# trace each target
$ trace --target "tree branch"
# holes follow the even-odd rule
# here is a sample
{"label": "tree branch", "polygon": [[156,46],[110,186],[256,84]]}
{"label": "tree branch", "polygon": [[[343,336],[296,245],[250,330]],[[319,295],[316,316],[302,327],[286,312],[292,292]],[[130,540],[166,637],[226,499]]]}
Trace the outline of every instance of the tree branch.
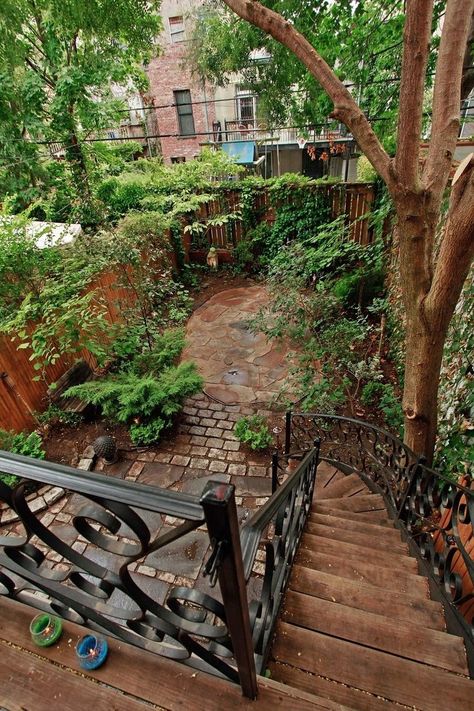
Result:
{"label": "tree branch", "polygon": [[37,75],[41,77],[46,84],[51,88],[54,89],[55,85],[52,79],[48,77],[48,75],[43,71],[28,57],[26,57],[25,60],[28,65]]}
{"label": "tree branch", "polygon": [[430,316],[432,323],[441,325],[449,320],[457,302],[474,257],[474,157],[452,189],[451,193],[448,217],[442,241],[430,290],[425,302],[425,310]]}
{"label": "tree branch", "polygon": [[463,73],[461,85],[461,100],[465,100],[467,98],[474,87],[474,33],[474,13],[471,19],[470,29],[467,40],[463,64]]}
{"label": "tree branch", "polygon": [[423,100],[425,88],[426,71],[431,35],[431,29],[433,9],[433,0],[408,0],[404,33],[403,54],[400,89],[398,128],[397,135],[397,153],[395,161],[395,167],[398,179],[405,189],[415,190],[418,183],[420,140],[423,112]]}
{"label": "tree branch", "polygon": [[448,0],[443,26],[438,56],[432,108],[432,122],[431,139],[423,176],[424,185],[432,194],[433,206],[436,210],[441,203],[442,195],[448,180],[459,129],[459,124],[463,63],[470,26],[468,19],[472,16],[474,9],[474,0]]}
{"label": "tree branch", "polygon": [[333,116],[345,124],[353,134],[358,144],[382,179],[389,185],[394,182],[390,170],[390,159],[379,141],[366,117],[344,85],[304,36],[300,34],[292,24],[277,13],[267,8],[256,0],[223,0],[226,5],[238,15],[271,36],[294,53],[316,79],[334,103]]}

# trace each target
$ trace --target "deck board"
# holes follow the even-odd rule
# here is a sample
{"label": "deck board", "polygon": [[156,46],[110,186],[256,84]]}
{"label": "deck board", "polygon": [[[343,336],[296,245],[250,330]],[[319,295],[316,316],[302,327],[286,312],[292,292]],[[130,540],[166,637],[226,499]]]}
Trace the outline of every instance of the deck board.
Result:
{"label": "deck board", "polygon": [[[345,707],[330,700],[322,699],[301,689],[288,687],[274,679],[258,678],[259,694],[255,702],[243,697],[239,686],[228,681],[126,644],[108,637],[110,650],[109,658],[103,667],[97,670],[80,672],[82,676],[77,676],[78,665],[74,650],[77,640],[85,633],[84,628],[68,621],[64,621],[64,631],[59,643],[48,648],[37,648],[29,637],[29,624],[36,611],[21,603],[0,597],[0,651],[8,644],[15,645],[27,665],[35,654],[34,668],[57,669],[59,664],[64,673],[58,680],[59,686],[71,677],[79,679],[85,689],[89,683],[94,689],[101,688],[117,694],[121,702],[121,695],[126,694],[126,698],[136,699],[140,706],[117,706],[116,711],[138,711],[154,703],[158,709],[168,711],[230,711],[236,707],[245,711],[273,711],[280,708],[288,708],[300,711],[344,711]],[[23,675],[14,674],[10,680],[10,696],[16,698],[19,705],[6,708],[11,711],[76,711],[76,706],[43,705],[44,687],[37,692],[43,694],[37,698],[33,687],[23,694]],[[92,702],[88,707],[94,711],[115,711],[114,705],[96,707]],[[87,695],[80,710],[87,709]],[[24,703],[24,698],[33,699],[29,705]]]}

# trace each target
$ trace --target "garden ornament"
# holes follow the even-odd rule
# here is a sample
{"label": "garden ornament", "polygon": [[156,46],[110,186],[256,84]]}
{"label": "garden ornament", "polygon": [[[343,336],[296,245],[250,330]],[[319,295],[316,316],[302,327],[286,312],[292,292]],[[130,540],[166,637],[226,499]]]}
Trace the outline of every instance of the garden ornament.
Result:
{"label": "garden ornament", "polygon": [[218,265],[218,255],[217,251],[215,247],[211,247],[207,255],[207,265],[213,269],[217,269]]}
{"label": "garden ornament", "polygon": [[118,458],[118,453],[115,439],[109,435],[104,435],[98,437],[93,443],[93,449],[96,455],[103,458],[106,464],[112,464],[116,462]]}

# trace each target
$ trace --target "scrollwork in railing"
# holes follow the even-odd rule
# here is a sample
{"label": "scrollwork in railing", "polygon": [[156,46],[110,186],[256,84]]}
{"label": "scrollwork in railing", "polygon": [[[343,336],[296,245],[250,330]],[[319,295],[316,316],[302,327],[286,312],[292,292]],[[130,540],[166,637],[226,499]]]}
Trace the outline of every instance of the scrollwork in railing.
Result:
{"label": "scrollwork in railing", "polygon": [[389,511],[397,519],[420,556],[427,563],[430,576],[440,586],[446,599],[459,615],[459,623],[473,652],[474,626],[474,492],[470,478],[466,477],[459,483],[426,466],[424,461],[393,435],[363,421],[343,417],[319,414],[287,413],[286,445],[287,453],[307,450],[316,436],[321,440],[321,458],[340,467],[345,472],[356,472],[374,489],[384,496]]}
{"label": "scrollwork in railing", "polygon": [[443,587],[445,594],[470,625],[470,633],[474,639],[474,493],[470,479],[466,476],[460,484],[421,464],[416,471],[400,511],[399,516],[411,538],[417,545],[423,558],[427,561],[432,575]]}
{"label": "scrollwork in railing", "polygon": [[313,448],[296,469],[278,489],[261,509],[253,515],[242,529],[242,543],[245,577],[249,579],[256,557],[257,551],[261,550],[264,568],[262,591],[259,600],[251,600],[250,607],[254,649],[257,661],[257,669],[261,674],[263,670],[282,598],[287,584],[293,562],[311,504],[318,462],[318,448]]}
{"label": "scrollwork in railing", "polygon": [[409,485],[413,471],[419,460],[400,440],[378,427],[358,420],[331,415],[291,413],[290,441],[292,450],[306,450],[315,437],[321,441],[321,457],[332,463],[343,466],[347,470],[359,473],[364,480],[388,498],[395,511],[399,509]]}
{"label": "scrollwork in railing", "polygon": [[[0,595],[4,595],[110,634],[129,643],[170,658],[206,668],[208,664],[236,682],[240,679],[233,662],[232,646],[226,623],[226,611],[219,600],[195,589],[177,586],[170,589],[163,604],[147,592],[146,577],[135,573],[135,567],[153,553],[186,535],[204,522],[202,507],[196,497],[114,479],[98,474],[78,472],[72,469],[0,452],[0,470],[20,475],[24,478],[13,490],[0,482],[0,500],[8,504],[19,516],[21,533],[0,531]],[[27,483],[32,481],[59,485],[69,492],[79,493],[83,504],[75,513],[71,525],[87,546],[86,551],[55,534],[56,526],[44,526],[27,499]],[[183,523],[163,532],[159,531],[161,514],[174,516]],[[156,530],[151,530],[152,512],[158,519]],[[90,555],[91,548],[97,555]]]}

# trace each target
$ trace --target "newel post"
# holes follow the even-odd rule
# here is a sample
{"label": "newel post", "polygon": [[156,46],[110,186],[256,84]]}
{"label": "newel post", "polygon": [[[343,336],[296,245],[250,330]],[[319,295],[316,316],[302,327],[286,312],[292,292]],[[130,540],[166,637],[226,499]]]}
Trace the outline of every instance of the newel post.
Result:
{"label": "newel post", "polygon": [[218,577],[226,616],[226,620],[236,661],[243,695],[252,699],[256,698],[258,689],[257,685],[256,670],[248,605],[235,497],[235,486],[220,482],[208,481],[200,500],[204,513],[213,551],[206,570],[211,577]]}

